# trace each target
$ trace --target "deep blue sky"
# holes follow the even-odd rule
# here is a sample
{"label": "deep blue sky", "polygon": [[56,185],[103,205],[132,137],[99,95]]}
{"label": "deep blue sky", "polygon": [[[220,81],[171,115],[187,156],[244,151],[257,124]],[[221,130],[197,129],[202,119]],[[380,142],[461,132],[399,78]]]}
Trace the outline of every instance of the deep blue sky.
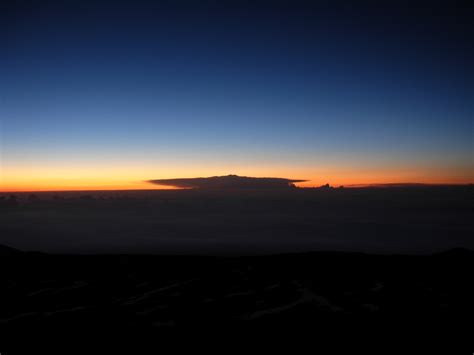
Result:
{"label": "deep blue sky", "polygon": [[157,2],[18,1],[2,4],[1,11],[0,74],[3,184],[8,188],[41,188],[95,186],[123,186],[154,178],[186,177],[233,173],[262,176],[281,175],[292,178],[309,178],[316,184],[326,181],[337,183],[371,183],[380,181],[465,182],[474,180],[473,116],[474,112],[474,63],[472,10],[451,2],[418,4],[412,3],[387,5],[320,2],[311,5],[295,2],[229,2],[181,1]]}

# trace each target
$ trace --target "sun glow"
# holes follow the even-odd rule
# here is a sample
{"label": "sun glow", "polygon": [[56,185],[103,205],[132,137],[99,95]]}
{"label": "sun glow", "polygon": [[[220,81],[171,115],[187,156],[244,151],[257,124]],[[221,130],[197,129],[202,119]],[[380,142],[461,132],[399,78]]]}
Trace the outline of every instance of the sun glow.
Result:
{"label": "sun glow", "polygon": [[266,177],[280,177],[294,179],[307,179],[308,181],[295,184],[300,187],[315,187],[328,183],[333,186],[341,186],[399,183],[454,184],[466,184],[474,182],[474,175],[469,171],[452,171],[442,174],[430,169],[402,169],[398,167],[373,168],[367,167],[354,168],[322,167],[317,168],[305,167],[301,168],[293,167],[224,167],[210,166],[206,168],[193,166],[186,169],[174,166],[169,168],[158,168],[127,166],[116,168],[87,167],[63,168],[59,166],[52,168],[35,168],[19,167],[7,169],[3,169],[0,178],[0,191],[6,192],[21,191],[97,190],[128,190],[151,189],[170,189],[174,187],[160,186],[151,184],[145,181],[152,179],[186,178],[216,176],[235,174],[243,176]]}

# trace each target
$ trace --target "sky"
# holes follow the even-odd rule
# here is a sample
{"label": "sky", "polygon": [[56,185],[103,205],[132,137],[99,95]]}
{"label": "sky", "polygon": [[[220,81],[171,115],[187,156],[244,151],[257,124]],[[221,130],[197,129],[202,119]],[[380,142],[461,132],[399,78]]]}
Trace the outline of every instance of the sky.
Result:
{"label": "sky", "polygon": [[0,191],[160,188],[144,181],[233,174],[251,176],[308,179],[302,186],[416,182],[425,183],[474,183],[474,59],[472,9],[455,2],[384,2],[383,7],[374,3],[273,1],[26,1],[2,1],[0,16]]}

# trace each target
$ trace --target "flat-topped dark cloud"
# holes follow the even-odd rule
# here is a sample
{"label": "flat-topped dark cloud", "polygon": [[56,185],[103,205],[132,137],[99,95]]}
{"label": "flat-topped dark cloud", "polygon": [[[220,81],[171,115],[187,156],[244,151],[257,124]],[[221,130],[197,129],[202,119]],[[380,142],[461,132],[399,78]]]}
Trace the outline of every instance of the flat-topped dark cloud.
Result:
{"label": "flat-topped dark cloud", "polygon": [[149,183],[165,186],[171,186],[181,188],[208,189],[286,189],[295,187],[293,183],[307,181],[305,180],[300,180],[281,178],[277,178],[263,177],[263,178],[239,176],[235,175],[228,175],[226,176],[203,177],[197,178],[187,178],[165,179],[148,180]]}

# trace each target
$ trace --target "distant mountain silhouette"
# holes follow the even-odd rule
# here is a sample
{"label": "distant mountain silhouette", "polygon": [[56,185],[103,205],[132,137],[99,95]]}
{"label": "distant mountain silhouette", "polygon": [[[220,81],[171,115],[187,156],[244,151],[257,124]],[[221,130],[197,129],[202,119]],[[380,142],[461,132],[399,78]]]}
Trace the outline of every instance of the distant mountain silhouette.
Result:
{"label": "distant mountain silhouette", "polygon": [[21,251],[11,247],[4,245],[0,244],[0,255],[1,257],[8,256],[17,255],[22,253]]}
{"label": "distant mountain silhouette", "polygon": [[457,247],[459,248],[454,248],[435,254],[435,255],[443,257],[459,258],[468,257],[474,257],[474,250],[472,250],[467,248]]}
{"label": "distant mountain silhouette", "polygon": [[194,178],[161,179],[151,180],[147,181],[153,184],[165,186],[171,186],[181,188],[206,189],[287,189],[296,187],[293,183],[307,181],[281,178],[271,178],[267,177],[261,178],[232,175],[228,175],[226,176],[221,176]]}
{"label": "distant mountain silhouette", "polygon": [[438,184],[434,183],[427,183],[405,182],[399,183],[382,183],[360,184],[352,184],[347,186],[354,188],[360,187],[358,188],[367,188],[371,187],[378,188],[420,188],[429,187],[427,188],[434,187],[446,187],[467,186],[471,186],[474,184],[454,184],[442,183]]}

